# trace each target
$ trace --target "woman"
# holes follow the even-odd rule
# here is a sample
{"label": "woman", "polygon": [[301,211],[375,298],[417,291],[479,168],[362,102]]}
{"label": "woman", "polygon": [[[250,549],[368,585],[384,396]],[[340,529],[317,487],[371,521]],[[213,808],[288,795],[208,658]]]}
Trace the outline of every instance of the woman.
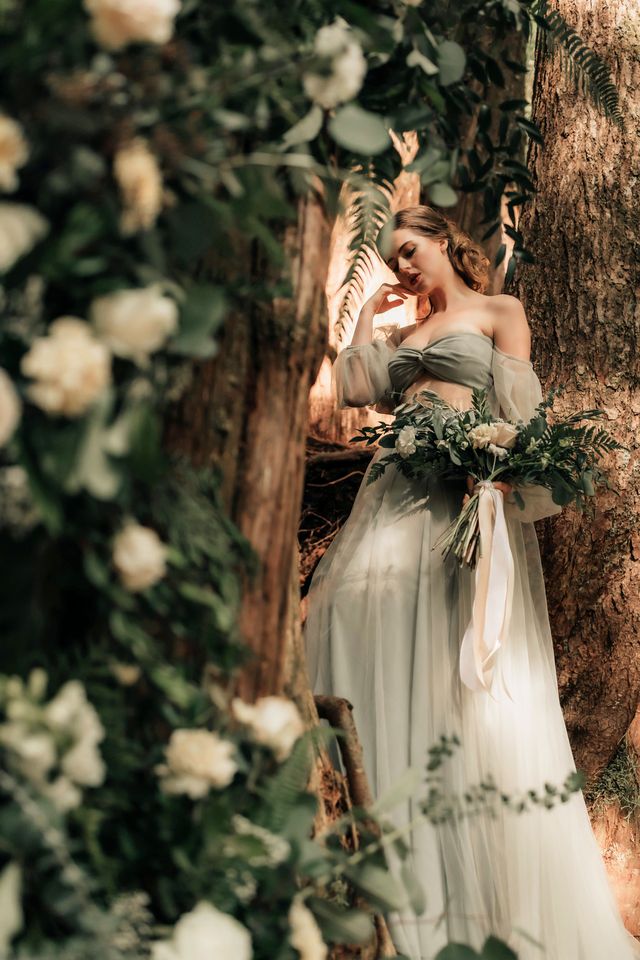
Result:
{"label": "woman", "polygon": [[[378,447],[365,473],[349,517],[318,564],[310,585],[305,639],[313,693],[339,695],[351,701],[374,797],[382,795],[410,765],[425,768],[429,747],[456,733],[461,743],[441,769],[445,789],[462,797],[466,789],[492,778],[500,791],[521,798],[531,788],[544,795],[546,782],[561,787],[575,765],[560,705],[540,555],[533,521],[560,512],[546,487],[521,487],[526,509],[518,507],[509,484],[495,484],[502,492],[515,578],[510,631],[497,663],[513,700],[472,689],[460,680],[459,646],[472,612],[475,570],[459,568],[451,553],[445,562],[434,543],[461,509],[468,484],[435,479],[426,484],[406,479],[393,465],[370,486],[366,482],[371,466],[386,450]],[[411,865],[427,894],[427,910],[418,917],[407,907],[388,916],[397,949],[414,960],[430,960],[446,942],[464,942],[479,950],[490,933],[501,938],[524,960],[627,960],[640,957],[640,947],[623,926],[580,790],[549,809],[535,804],[520,814],[497,802],[495,819],[485,812],[438,825],[425,820],[411,832]],[[514,296],[486,296],[488,261],[472,240],[433,208],[418,206],[398,211],[377,242],[399,284],[383,284],[361,311],[351,345],[339,354],[332,371],[338,406],[367,406],[385,413],[426,387],[460,409],[471,408],[472,388],[487,386],[493,415],[529,421],[543,394],[530,360],[530,332],[522,306]],[[429,312],[412,327],[374,326],[372,318],[411,296],[431,305]],[[399,827],[419,815],[417,795],[391,812]]]}

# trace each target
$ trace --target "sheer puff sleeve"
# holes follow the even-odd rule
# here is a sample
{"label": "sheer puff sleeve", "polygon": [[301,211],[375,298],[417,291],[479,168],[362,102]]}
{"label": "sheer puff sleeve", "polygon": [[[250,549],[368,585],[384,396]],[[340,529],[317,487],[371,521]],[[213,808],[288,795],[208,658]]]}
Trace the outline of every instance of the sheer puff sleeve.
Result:
{"label": "sheer puff sleeve", "polygon": [[[511,420],[521,420],[527,423],[535,413],[535,408],[543,398],[541,385],[530,361],[526,361],[506,353],[494,345],[492,360],[493,385],[489,393],[489,402],[495,415]],[[553,501],[551,491],[542,485],[532,484],[517,485],[525,504],[524,510],[519,507],[512,492],[504,498],[505,517],[514,517],[522,522],[531,522],[560,513],[563,508]]]}
{"label": "sheer puff sleeve", "polygon": [[383,413],[391,413],[399,401],[394,391],[388,372],[388,363],[400,341],[400,326],[396,324],[378,325],[374,330],[372,343],[346,346],[338,355],[332,366],[332,387],[338,408],[373,406],[376,411]]}

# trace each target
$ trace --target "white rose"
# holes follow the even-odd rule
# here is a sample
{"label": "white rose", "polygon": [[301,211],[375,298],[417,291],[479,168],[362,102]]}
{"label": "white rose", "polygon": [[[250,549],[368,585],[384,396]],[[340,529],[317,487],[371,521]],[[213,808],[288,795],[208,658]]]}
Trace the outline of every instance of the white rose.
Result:
{"label": "white rose", "polygon": [[66,776],[60,776],[50,783],[48,783],[42,790],[43,795],[49,799],[50,801],[60,813],[66,813],[71,810],[76,808],[82,803],[82,794],[72,782]]}
{"label": "white rose", "polygon": [[69,680],[58,691],[54,698],[47,704],[44,710],[45,722],[55,730],[62,730],[73,725],[87,703],[85,691],[81,682],[76,680]]}
{"label": "white rose", "polygon": [[51,324],[47,336],[36,338],[21,361],[21,372],[37,381],[26,389],[30,399],[48,413],[75,417],[84,413],[111,382],[111,357],[108,348],[95,338],[89,325],[83,320],[73,317],[60,317]]}
{"label": "white rose", "polygon": [[118,50],[133,42],[146,42],[156,44],[164,44],[172,37],[174,26],[173,21],[180,8],[180,0],[84,0],[84,7],[91,16],[91,28],[98,43],[108,50]]}
{"label": "white rose", "polygon": [[217,957],[226,960],[252,960],[253,952],[250,931],[234,917],[221,911],[206,901],[200,901],[192,911],[182,916],[175,925],[171,940],[151,942],[152,960],[212,960]]}
{"label": "white rose", "polygon": [[75,783],[82,786],[98,786],[103,783],[106,771],[104,762],[91,737],[83,737],[80,729],[80,740],[69,750],[62,757],[61,767],[65,775]]}
{"label": "white rose", "polygon": [[27,143],[24,137],[21,125],[11,118],[0,113],[0,189],[11,193],[18,187],[18,181],[16,170],[25,163],[28,157],[28,150]]}
{"label": "white rose", "polygon": [[136,138],[119,149],[114,157],[114,174],[123,198],[124,208],[120,224],[122,233],[127,235],[148,229],[154,224],[162,207],[163,185],[161,173],[156,159],[143,139]]}
{"label": "white rose", "polygon": [[0,446],[4,446],[12,436],[21,417],[22,403],[10,377],[4,370],[0,368]]}
{"label": "white rose", "polygon": [[502,421],[494,424],[495,430],[493,440],[494,444],[506,448],[512,448],[515,444],[518,434],[518,429],[515,425]]}
{"label": "white rose", "polygon": [[239,696],[232,699],[231,706],[232,712],[240,722],[250,727],[254,740],[271,748],[279,762],[286,759],[297,739],[304,733],[305,727],[297,707],[294,702],[286,698],[277,696],[266,696],[258,699],[255,704],[246,703]]}
{"label": "white rose", "polygon": [[395,450],[404,458],[416,452],[416,428],[409,426],[405,426],[400,430],[395,443]]}
{"label": "white rose", "polygon": [[160,286],[155,284],[145,288],[121,290],[95,299],[90,307],[90,316],[97,332],[117,356],[131,359],[141,366],[146,366],[149,361],[149,355],[160,348],[178,325],[178,309],[174,300],[162,294]]}
{"label": "white rose", "polygon": [[360,90],[367,68],[367,62],[360,45],[354,38],[349,26],[342,17],[337,17],[334,22],[319,29],[314,40],[314,51],[317,56],[328,60],[328,74],[309,71],[303,75],[303,85],[308,97],[327,110],[338,104],[352,99]]}
{"label": "white rose", "polygon": [[231,783],[238,769],[235,759],[235,744],[222,738],[215,732],[199,729],[179,729],[173,731],[165,751],[167,766],[161,765],[156,770],[165,778],[161,788],[168,793],[185,793],[193,799],[198,799],[206,795],[211,787],[222,788]]}
{"label": "white rose", "polygon": [[48,223],[35,208],[22,204],[3,202],[0,206],[0,273],[8,271],[18,259],[27,254],[44,236],[49,228]]}
{"label": "white rose", "polygon": [[488,444],[493,442],[495,438],[495,427],[491,424],[482,423],[468,431],[468,438],[474,448],[486,448]]}
{"label": "white rose", "polygon": [[112,555],[113,563],[125,588],[132,592],[142,591],[153,585],[165,575],[167,547],[160,539],[155,530],[130,521],[118,532],[114,539]]}
{"label": "white rose", "polygon": [[291,944],[299,953],[301,960],[325,960],[328,954],[328,949],[322,938],[321,933],[314,916],[299,898],[294,898],[289,909],[288,918],[291,929],[289,940]]}

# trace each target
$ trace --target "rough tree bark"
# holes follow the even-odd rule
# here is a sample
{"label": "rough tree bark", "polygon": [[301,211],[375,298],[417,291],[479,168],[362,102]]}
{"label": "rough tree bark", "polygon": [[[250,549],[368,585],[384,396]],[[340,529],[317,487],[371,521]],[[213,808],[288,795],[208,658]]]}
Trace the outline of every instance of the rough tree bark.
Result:
{"label": "rough tree bark", "polygon": [[[520,224],[538,264],[523,271],[516,290],[526,308],[532,331],[532,358],[545,388],[564,386],[564,393],[554,401],[559,411],[598,407],[606,412],[605,426],[628,450],[610,454],[606,463],[615,492],[599,491],[593,523],[572,508],[537,525],[543,558],[549,611],[554,640],[560,695],[577,766],[587,773],[589,788],[609,762],[628,730],[628,747],[640,757],[638,701],[640,697],[640,539],[638,520],[640,515],[638,436],[640,424],[640,362],[638,358],[640,267],[640,196],[637,183],[640,166],[640,8],[636,0],[602,3],[559,0],[555,7],[607,64],[620,94],[623,129],[609,120],[583,95],[577,96],[558,52],[546,57],[538,37],[532,116],[546,138],[544,147],[531,143],[529,163],[539,192],[524,213]],[[628,930],[640,934],[640,863],[637,851],[640,819],[625,819],[617,802],[603,810],[591,810],[591,817]]]}
{"label": "rough tree bark", "polygon": [[[221,466],[224,478],[223,499],[229,514],[256,551],[261,566],[255,581],[245,583],[240,625],[242,637],[256,656],[238,675],[236,693],[250,701],[261,695],[282,693],[285,686],[300,688],[300,706],[306,706],[307,720],[313,719],[312,701],[303,675],[297,680],[287,673],[301,666],[300,655],[286,646],[299,643],[296,622],[300,611],[291,597],[291,571],[296,569],[296,535],[302,498],[308,395],[324,354],[327,326],[324,293],[326,278],[330,226],[319,193],[299,200],[297,223],[289,227],[284,235],[285,261],[293,295],[227,318],[218,356],[200,364],[193,383],[166,429],[167,446],[187,454],[193,464]],[[272,279],[264,263],[253,263],[256,280]]]}
{"label": "rough tree bark", "polygon": [[640,62],[631,55],[640,35],[637,0],[599,4],[562,0],[557,9],[609,66],[620,93],[626,128],[618,128],[584,97],[576,95],[557,54],[545,57],[538,42],[532,116],[545,136],[544,150],[532,142],[530,160],[538,191],[533,203],[525,210],[521,225],[538,265],[524,270],[517,286],[532,328],[532,358],[546,388],[564,385],[564,395],[555,399],[559,411],[599,407],[607,413],[604,424],[629,451],[612,454],[606,462],[619,495],[605,490],[598,494],[594,523],[589,523],[573,507],[545,523],[543,547],[549,610],[554,634],[562,703],[578,765],[591,777],[605,766],[632,722],[640,696],[640,662],[637,637],[640,627],[640,570],[638,429],[640,425],[640,364],[638,359],[640,202],[637,186],[640,157]]}

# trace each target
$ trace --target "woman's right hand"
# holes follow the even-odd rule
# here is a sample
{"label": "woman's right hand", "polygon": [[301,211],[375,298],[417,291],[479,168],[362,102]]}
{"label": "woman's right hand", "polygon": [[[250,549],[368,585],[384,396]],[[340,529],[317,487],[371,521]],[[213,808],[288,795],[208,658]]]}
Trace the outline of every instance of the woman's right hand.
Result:
{"label": "woman's right hand", "polygon": [[[373,315],[384,313],[397,307],[410,296],[412,295],[412,291],[401,283],[388,283],[384,282],[378,289],[366,302],[363,308],[371,311]],[[400,298],[390,302],[390,297],[396,297]]]}

